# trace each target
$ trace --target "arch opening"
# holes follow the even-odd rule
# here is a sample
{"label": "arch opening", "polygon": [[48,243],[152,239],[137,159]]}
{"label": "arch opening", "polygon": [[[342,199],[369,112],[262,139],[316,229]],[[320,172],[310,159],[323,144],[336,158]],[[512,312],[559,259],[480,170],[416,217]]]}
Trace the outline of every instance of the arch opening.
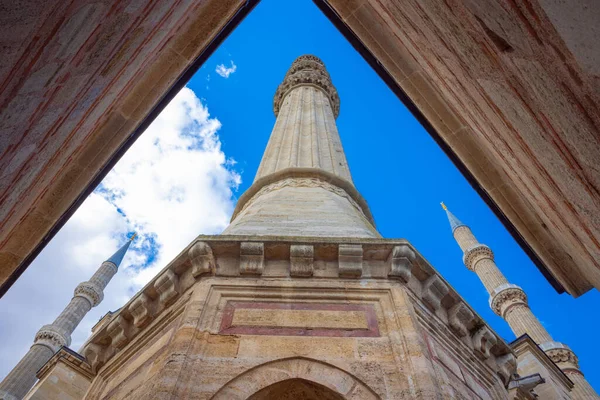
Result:
{"label": "arch opening", "polygon": [[302,379],[295,378],[278,382],[266,387],[251,395],[247,400],[334,400],[345,400],[340,394],[324,386],[314,382]]}

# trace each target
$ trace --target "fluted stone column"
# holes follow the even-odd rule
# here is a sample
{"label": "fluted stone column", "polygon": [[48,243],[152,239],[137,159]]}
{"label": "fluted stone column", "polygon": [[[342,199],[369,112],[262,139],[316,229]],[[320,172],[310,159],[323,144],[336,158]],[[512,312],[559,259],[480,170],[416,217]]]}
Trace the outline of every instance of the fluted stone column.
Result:
{"label": "fluted stone column", "polygon": [[63,346],[69,346],[71,342],[71,335],[77,327],[89,310],[99,304],[103,298],[103,291],[117,271],[120,263],[131,242],[131,239],[109,259],[103,263],[90,280],[79,284],[75,289],[73,298],[53,323],[42,327],[35,336],[34,343],[26,354],[0,384],[0,399],[22,399],[36,382],[36,372]]}
{"label": "fluted stone column", "polygon": [[522,288],[509,282],[496,265],[493,252],[489,247],[478,242],[470,228],[453,215],[442,202],[443,207],[447,214],[455,240],[463,252],[463,262],[468,269],[476,273],[490,295],[489,304],[493,311],[507,321],[511,329],[517,337],[527,333],[575,384],[571,392],[572,398],[576,400],[583,399],[596,399],[600,398],[586,380],[579,367],[576,355],[569,347],[561,343],[553,341],[552,337],[529,308],[527,297]]}
{"label": "fluted stone column", "polygon": [[230,225],[222,234],[243,235],[318,236],[327,237],[380,237],[367,204],[354,186],[335,121],[341,108],[338,94],[322,61],[315,56],[305,55],[295,60],[275,93],[274,108],[277,119],[253,184],[239,200]]}

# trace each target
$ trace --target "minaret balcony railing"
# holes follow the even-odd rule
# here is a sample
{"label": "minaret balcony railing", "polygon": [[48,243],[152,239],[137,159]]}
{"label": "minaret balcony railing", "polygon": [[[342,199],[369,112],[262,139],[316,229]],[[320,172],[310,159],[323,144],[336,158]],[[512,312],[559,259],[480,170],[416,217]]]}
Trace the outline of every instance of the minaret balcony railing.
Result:
{"label": "minaret balcony railing", "polygon": [[477,263],[483,259],[489,259],[494,260],[494,255],[491,249],[487,246],[483,244],[478,243],[468,248],[464,251],[463,262],[469,270],[474,271]]}
{"label": "minaret balcony railing", "polygon": [[527,297],[523,289],[516,285],[508,283],[509,284],[503,284],[499,286],[490,294],[489,303],[492,310],[498,315],[504,318],[505,315],[509,309],[518,304],[522,304],[528,307]]}

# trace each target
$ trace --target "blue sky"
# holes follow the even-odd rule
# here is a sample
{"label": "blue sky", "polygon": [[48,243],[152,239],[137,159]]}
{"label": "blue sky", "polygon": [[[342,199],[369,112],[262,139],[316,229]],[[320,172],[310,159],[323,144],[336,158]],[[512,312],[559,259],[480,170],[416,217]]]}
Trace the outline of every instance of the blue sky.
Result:
{"label": "blue sky", "polygon": [[72,349],[77,350],[89,335],[90,329],[105,312],[118,309],[199,234],[218,234],[227,226],[236,200],[252,182],[275,121],[272,109],[274,92],[294,59],[303,54],[313,54],[323,59],[342,100],[337,124],[355,184],[369,204],[380,232],[386,238],[407,238],[462,296],[507,342],[515,339],[507,324],[489,309],[488,296],[479,279],[462,264],[462,253],[453,238],[440,202],[445,201],[454,214],[470,226],[479,240],[493,248],[499,267],[511,282],[526,289],[532,309],[556,340],[571,346],[579,356],[581,366],[592,386],[600,390],[600,372],[593,363],[600,357],[600,349],[594,345],[600,322],[594,317],[600,296],[596,290],[577,299],[557,294],[446,156],[378,76],[310,0],[281,1],[263,0],[208,60],[187,85],[138,140],[3,298],[0,302],[0,318],[11,330],[0,330],[0,379],[13,367],[30,346],[36,331],[62,311],[79,282],[89,279],[97,267],[124,242],[126,232],[139,232],[119,271],[105,291],[104,301],[90,312],[73,335]]}
{"label": "blue sky", "polygon": [[[462,253],[453,238],[445,215],[439,204],[442,199],[455,215],[470,226],[479,240],[492,248],[499,266],[510,282],[520,285],[528,294],[531,308],[556,340],[569,345],[579,357],[582,369],[594,387],[600,390],[600,369],[595,368],[594,359],[600,358],[600,349],[590,344],[595,342],[600,321],[588,316],[595,315],[600,296],[595,290],[575,299],[565,294],[559,296],[483,201],[428,134],[379,77],[310,0],[288,2],[263,0],[221,46],[188,84],[209,106],[212,114],[217,116],[222,123],[220,136],[225,154],[237,161],[242,180],[237,195],[241,194],[252,182],[275,120],[272,110],[272,100],[276,89],[293,60],[301,54],[314,54],[324,61],[341,98],[341,109],[337,123],[355,184],[369,204],[380,232],[386,238],[407,238],[497,332],[508,341],[515,339],[507,324],[489,309],[487,293],[477,277],[462,264]],[[232,60],[237,70],[225,80],[214,73],[218,63],[229,67]]]}

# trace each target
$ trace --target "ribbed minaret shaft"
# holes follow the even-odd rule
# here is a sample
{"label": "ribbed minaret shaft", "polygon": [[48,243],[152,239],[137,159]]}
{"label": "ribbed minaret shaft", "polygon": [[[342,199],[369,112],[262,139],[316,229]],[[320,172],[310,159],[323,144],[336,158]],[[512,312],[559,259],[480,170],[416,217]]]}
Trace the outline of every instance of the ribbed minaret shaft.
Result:
{"label": "ribbed minaret shaft", "polygon": [[234,235],[320,236],[335,237],[379,237],[367,204],[353,185],[352,180],[335,121],[339,111],[339,98],[322,61],[315,56],[302,56],[295,60],[275,94],[274,109],[277,119],[253,184],[239,200],[233,215],[231,225],[222,233]]}
{"label": "ribbed minaret shaft", "polygon": [[103,263],[89,281],[83,282],[76,287],[73,298],[52,324],[42,326],[35,336],[34,343],[26,354],[0,384],[0,399],[22,399],[35,383],[37,371],[63,346],[70,345],[71,335],[90,309],[100,303],[103,298],[103,291],[117,271],[120,263],[131,242],[131,239],[108,260]]}
{"label": "ribbed minaret shaft", "polygon": [[489,302],[493,311],[507,321],[517,338],[527,333],[574,383],[571,394],[573,399],[596,399],[600,398],[586,380],[579,368],[577,358],[573,351],[565,345],[554,341],[549,333],[529,308],[526,295],[522,288],[508,282],[495,263],[493,253],[489,247],[483,244],[479,243],[469,227],[464,224],[449,211],[446,206],[442,203],[451,226],[454,238],[463,252],[463,261],[468,269],[476,273],[490,295]]}

